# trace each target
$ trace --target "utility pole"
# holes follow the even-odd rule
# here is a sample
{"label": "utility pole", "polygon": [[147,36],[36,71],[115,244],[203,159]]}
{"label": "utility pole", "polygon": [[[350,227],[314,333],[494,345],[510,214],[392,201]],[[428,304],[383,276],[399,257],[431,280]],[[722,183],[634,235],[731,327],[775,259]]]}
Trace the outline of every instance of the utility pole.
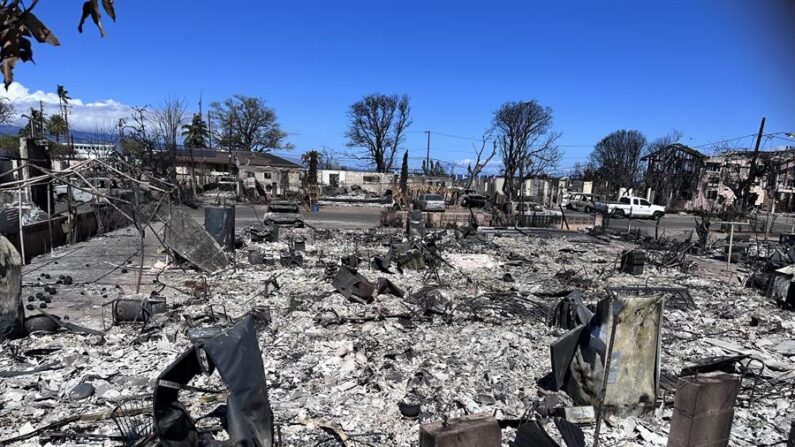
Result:
{"label": "utility pole", "polygon": [[428,171],[430,171],[431,170],[430,165],[430,146],[431,132],[432,131],[428,130],[424,132],[427,134],[426,156],[426,163]]}
{"label": "utility pole", "polygon": [[39,138],[44,138],[44,127],[45,121],[43,109],[43,102],[44,101],[40,100],[40,104],[39,127]]}
{"label": "utility pole", "polygon": [[755,180],[757,175],[757,165],[761,141],[763,135],[766,118],[762,117],[758,134],[752,158],[748,176],[745,180],[742,190],[743,197],[742,198],[742,210],[745,211],[749,204],[748,201],[748,197],[752,186],[751,182]]}

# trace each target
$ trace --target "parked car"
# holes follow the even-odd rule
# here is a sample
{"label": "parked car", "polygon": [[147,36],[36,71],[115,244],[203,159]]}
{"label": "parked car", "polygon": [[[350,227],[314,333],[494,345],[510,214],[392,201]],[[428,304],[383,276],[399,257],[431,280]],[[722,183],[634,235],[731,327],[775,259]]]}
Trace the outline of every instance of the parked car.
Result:
{"label": "parked car", "polygon": [[446,206],[444,199],[441,195],[432,193],[425,193],[427,194],[422,194],[414,200],[414,209],[425,211],[436,211],[445,212]]}
{"label": "parked car", "polygon": [[564,206],[571,210],[589,213],[593,211],[595,202],[602,202],[605,200],[600,196],[587,193],[571,193],[569,196]]}
{"label": "parked car", "polygon": [[652,218],[657,219],[662,218],[665,214],[666,209],[662,206],[651,204],[648,200],[638,197],[625,196],[620,198],[618,202],[595,202],[594,209],[600,212],[606,212],[616,217]]}
{"label": "parked car", "polygon": [[466,190],[464,194],[461,196],[460,203],[461,207],[472,208],[482,208],[486,206],[487,200],[486,196],[478,194],[474,191],[470,190]]}

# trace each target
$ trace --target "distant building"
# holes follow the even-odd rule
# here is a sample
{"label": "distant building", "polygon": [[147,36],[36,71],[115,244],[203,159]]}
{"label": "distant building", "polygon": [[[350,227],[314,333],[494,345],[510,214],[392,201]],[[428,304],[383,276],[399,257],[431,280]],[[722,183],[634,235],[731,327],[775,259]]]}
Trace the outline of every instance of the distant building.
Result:
{"label": "distant building", "polygon": [[[650,201],[674,209],[693,211],[723,209],[732,205],[744,181],[749,178],[754,154],[752,150],[728,151],[711,157],[680,144],[674,144],[646,156],[647,168],[645,179],[648,188],[647,196]],[[783,150],[759,152],[756,162],[757,176],[749,186],[749,193],[753,195],[752,205],[764,210],[779,211],[795,209],[795,147]]]}
{"label": "distant building", "polygon": [[192,151],[184,150],[179,151],[176,158],[178,181],[187,183],[191,181],[191,163],[194,169],[198,186],[214,183],[221,177],[237,174],[241,180],[251,179],[259,182],[267,192],[279,195],[290,192],[300,191],[302,166],[296,163],[269,153],[242,151],[221,151],[206,149],[193,149]]}
{"label": "distant building", "polygon": [[318,171],[318,179],[321,187],[326,187],[332,189],[343,187],[352,190],[359,189],[363,191],[378,194],[383,194],[387,190],[392,188],[396,181],[396,175],[392,173],[380,173],[376,172],[336,169],[338,170],[324,169]]}
{"label": "distant building", "polygon": [[116,155],[118,145],[110,143],[75,143],[70,146],[74,149],[73,158],[83,159],[106,158]]}
{"label": "distant building", "polygon": [[[564,177],[555,178],[551,177],[536,177],[524,181],[523,186],[520,192],[524,196],[524,200],[535,202],[547,206],[557,206],[565,195],[573,193],[592,193],[592,182]],[[504,177],[483,177],[475,179],[472,188],[499,203],[505,200],[505,195],[503,191],[505,181]],[[518,200],[517,196],[514,200]]]}

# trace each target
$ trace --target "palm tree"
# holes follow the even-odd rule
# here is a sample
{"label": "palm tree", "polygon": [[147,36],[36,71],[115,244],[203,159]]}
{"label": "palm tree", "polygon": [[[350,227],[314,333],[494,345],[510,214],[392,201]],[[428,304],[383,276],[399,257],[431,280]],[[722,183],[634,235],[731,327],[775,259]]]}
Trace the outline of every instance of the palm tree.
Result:
{"label": "palm tree", "polygon": [[72,99],[63,85],[58,84],[56,89],[56,93],[59,99],[59,103],[61,114],[65,124],[65,131],[63,135],[65,135],[68,143],[71,139],[69,137],[68,110],[68,102]]}
{"label": "palm tree", "polygon": [[60,115],[51,115],[46,123],[47,134],[48,133],[56,138],[56,142],[60,145],[60,137],[67,134],[68,129],[66,123],[65,119]]}
{"label": "palm tree", "polygon": [[190,148],[202,148],[206,147],[206,142],[209,134],[206,122],[202,118],[201,114],[194,114],[191,123],[182,126],[182,134],[185,147]]}
{"label": "palm tree", "polygon": [[193,148],[206,148],[209,133],[207,124],[202,118],[201,113],[194,114],[190,124],[182,125],[183,144],[189,150],[191,179],[192,191],[195,198],[196,195],[196,181],[193,157]]}

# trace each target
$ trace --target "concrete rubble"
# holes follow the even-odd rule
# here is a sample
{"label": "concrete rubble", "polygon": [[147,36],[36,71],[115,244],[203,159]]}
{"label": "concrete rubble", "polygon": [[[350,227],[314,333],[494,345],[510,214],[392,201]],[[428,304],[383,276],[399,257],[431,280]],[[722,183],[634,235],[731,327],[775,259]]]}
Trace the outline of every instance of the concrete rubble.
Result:
{"label": "concrete rubble", "polygon": [[[203,270],[161,266],[156,280],[168,286],[155,295],[117,294],[142,304],[128,312],[127,324],[111,324],[104,330],[101,315],[83,314],[52,330],[0,342],[0,438],[6,445],[118,445],[134,438],[119,422],[139,417],[152,407],[152,395],[163,372],[202,337],[212,337],[242,321],[255,327],[273,420],[274,445],[417,446],[422,433],[455,431],[454,419],[485,415],[490,437],[498,425],[500,445],[533,445],[530,440],[542,438],[551,445],[591,445],[598,426],[600,445],[643,446],[666,445],[677,402],[677,380],[682,376],[720,371],[737,375],[739,386],[729,437],[732,446],[785,445],[795,413],[795,312],[783,310],[775,300],[725,277],[719,267],[702,262],[697,270],[661,266],[649,252],[645,266],[622,273],[621,260],[631,246],[621,240],[557,231],[473,231],[457,239],[454,231],[427,229],[424,240],[406,240],[404,230],[380,228],[371,232],[282,227],[275,237],[262,237],[263,231],[239,230],[237,247],[225,257],[213,240],[203,242],[212,248],[213,258],[190,252],[179,253]],[[649,300],[654,310],[645,321],[657,321],[660,327],[641,335],[652,349],[634,356],[644,370],[643,388],[633,389],[609,350],[590,358],[582,344],[558,364],[549,349],[569,337],[571,350],[587,336],[594,342],[609,340],[609,323],[621,339],[621,326],[609,319],[611,290],[665,289],[637,299],[623,292],[624,312],[645,312],[638,299]],[[232,396],[220,374],[200,374],[179,389],[179,399],[200,430],[209,431],[216,440],[233,439]],[[573,382],[571,367],[578,360],[582,370],[593,368],[593,383]],[[56,290],[101,293],[89,283],[53,285]],[[604,358],[611,358],[608,377],[604,377]],[[619,402],[623,411],[607,411]],[[683,288],[694,305],[683,301]]]}

